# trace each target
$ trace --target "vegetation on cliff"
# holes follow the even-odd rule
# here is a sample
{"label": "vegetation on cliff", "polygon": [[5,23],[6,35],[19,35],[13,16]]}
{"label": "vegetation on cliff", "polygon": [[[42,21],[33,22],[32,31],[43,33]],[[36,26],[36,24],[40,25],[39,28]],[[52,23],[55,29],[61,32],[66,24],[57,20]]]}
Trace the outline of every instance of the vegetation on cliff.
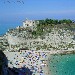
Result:
{"label": "vegetation on cliff", "polygon": [[[75,45],[74,43],[75,39],[74,41],[75,37],[74,32],[71,31],[75,30],[75,23],[71,20],[70,19],[66,20],[67,19],[60,20],[48,19],[48,18],[44,20],[39,20],[38,19],[39,23],[38,25],[37,23],[36,30],[32,30],[31,27],[31,26],[26,27],[20,26],[19,27],[14,29],[10,29],[7,33],[8,33],[6,36],[8,41],[3,42],[3,44],[1,41],[0,46],[2,47],[1,50],[6,50],[4,49],[5,47],[8,52],[9,48],[9,44],[12,44],[11,45],[13,51],[15,50],[19,50],[20,48],[31,49],[39,50],[42,49],[47,50],[45,49],[49,50],[53,50],[51,49],[56,50],[54,49],[59,50],[63,49],[67,50],[71,48],[73,48],[74,50]],[[12,43],[10,43],[10,40],[14,43],[13,37],[15,39],[16,39],[15,43],[16,42],[14,46]],[[12,39],[9,38],[8,40],[8,36],[12,38]],[[4,41],[3,39],[2,41]],[[9,40],[9,43],[8,42]]]}
{"label": "vegetation on cliff", "polygon": [[44,20],[39,20],[39,24],[37,26],[37,30],[32,32],[32,35],[36,36],[40,36],[46,33],[50,33],[53,27],[54,28],[63,28],[67,29],[65,28],[71,29],[75,28],[75,25],[72,20],[68,19],[67,21],[67,19],[59,20],[55,19],[57,20],[49,19],[48,18]]}

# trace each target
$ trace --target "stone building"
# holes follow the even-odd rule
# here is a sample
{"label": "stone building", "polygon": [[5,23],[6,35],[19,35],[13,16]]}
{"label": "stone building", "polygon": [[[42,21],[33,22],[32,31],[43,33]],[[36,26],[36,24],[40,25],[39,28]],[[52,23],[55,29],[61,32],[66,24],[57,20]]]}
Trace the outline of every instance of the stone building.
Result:
{"label": "stone building", "polygon": [[29,27],[33,30],[36,30],[37,24],[39,24],[39,21],[35,20],[31,20],[25,19],[27,20],[23,21],[23,26],[24,28]]}

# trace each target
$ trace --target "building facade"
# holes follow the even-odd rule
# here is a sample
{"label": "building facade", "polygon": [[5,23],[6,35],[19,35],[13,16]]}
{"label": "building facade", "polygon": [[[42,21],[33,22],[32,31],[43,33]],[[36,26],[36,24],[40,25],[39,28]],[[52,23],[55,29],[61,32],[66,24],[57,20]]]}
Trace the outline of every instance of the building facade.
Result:
{"label": "building facade", "polygon": [[33,30],[36,30],[37,24],[39,24],[39,21],[35,20],[31,20],[25,19],[27,20],[23,21],[23,26],[24,28],[29,27]]}

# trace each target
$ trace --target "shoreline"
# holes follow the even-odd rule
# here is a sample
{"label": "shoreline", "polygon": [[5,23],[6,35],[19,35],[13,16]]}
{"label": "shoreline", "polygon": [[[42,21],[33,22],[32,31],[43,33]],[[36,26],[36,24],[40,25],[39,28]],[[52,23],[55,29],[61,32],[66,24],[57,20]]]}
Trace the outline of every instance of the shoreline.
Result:
{"label": "shoreline", "polygon": [[[75,50],[68,50],[64,51],[66,50],[58,51],[60,50],[54,51],[36,51],[26,50],[22,50],[22,53],[21,51],[19,52],[10,52],[6,51],[3,53],[7,56],[8,60],[10,60],[13,64],[12,66],[9,62],[8,64],[10,68],[11,67],[15,66],[19,68],[19,67],[24,65],[30,69],[32,70],[31,67],[34,66],[33,74],[38,75],[42,73],[39,72],[43,70],[43,73],[42,74],[45,75],[51,75],[50,69],[49,66],[49,60],[51,56],[51,55],[56,54],[64,54],[62,53],[67,54],[73,54],[71,53],[75,52]],[[15,63],[14,59],[15,57],[15,60],[18,60],[18,63],[21,64],[17,66]],[[23,63],[20,63],[24,61],[27,61]],[[11,58],[12,55],[14,57]],[[37,70],[37,71],[34,70],[38,69]],[[22,59],[23,57],[23,61]],[[31,58],[31,62],[30,60]],[[23,53],[24,53],[24,54],[23,55]],[[15,54],[16,54],[16,55],[15,56]],[[11,57],[9,57],[9,56],[10,56]],[[18,56],[18,57],[17,58],[17,56]],[[24,60],[24,58],[25,58],[25,59]],[[35,62],[35,63],[34,64],[34,62]]]}
{"label": "shoreline", "polygon": [[63,55],[68,54],[75,54],[75,50],[53,50],[49,51],[49,50],[44,51],[38,50],[39,51],[33,50],[21,50],[19,51],[2,51],[5,52],[21,52],[21,51],[25,52],[29,52],[33,53],[34,52],[35,53],[40,52],[44,52],[48,53],[52,55],[53,54],[65,54]]}

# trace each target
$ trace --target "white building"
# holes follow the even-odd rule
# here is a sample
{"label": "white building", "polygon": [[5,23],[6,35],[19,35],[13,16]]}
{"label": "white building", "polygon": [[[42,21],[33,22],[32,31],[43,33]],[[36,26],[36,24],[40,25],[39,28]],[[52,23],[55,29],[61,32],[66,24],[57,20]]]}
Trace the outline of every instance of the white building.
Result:
{"label": "white building", "polygon": [[29,27],[33,30],[37,29],[36,28],[36,25],[39,24],[39,21],[35,20],[31,20],[25,19],[27,20],[23,21],[23,26],[24,28]]}

